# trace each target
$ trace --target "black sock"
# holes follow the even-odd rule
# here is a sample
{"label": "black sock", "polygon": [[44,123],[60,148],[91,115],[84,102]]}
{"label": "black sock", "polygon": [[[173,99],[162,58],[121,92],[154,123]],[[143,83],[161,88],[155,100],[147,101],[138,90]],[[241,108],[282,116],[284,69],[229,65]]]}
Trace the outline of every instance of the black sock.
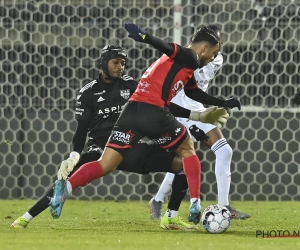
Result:
{"label": "black sock", "polygon": [[[53,186],[52,186],[45,191],[45,192],[39,199],[28,211],[29,214],[33,217],[37,216],[38,215],[42,212],[49,207],[49,205],[50,199],[53,195]],[[49,196],[50,198],[48,198]]]}
{"label": "black sock", "polygon": [[181,203],[185,196],[187,192],[188,186],[187,180],[185,174],[181,174],[176,174],[173,181],[172,186],[172,191],[170,199],[168,205],[168,209],[175,210],[173,211],[178,211]]}

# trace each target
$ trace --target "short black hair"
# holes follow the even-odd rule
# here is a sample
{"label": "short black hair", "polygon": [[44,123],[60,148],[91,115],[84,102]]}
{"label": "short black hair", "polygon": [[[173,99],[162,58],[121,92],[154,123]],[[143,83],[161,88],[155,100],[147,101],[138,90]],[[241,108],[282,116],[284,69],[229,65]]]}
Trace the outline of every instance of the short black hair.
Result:
{"label": "short black hair", "polygon": [[191,43],[193,44],[199,42],[207,42],[214,46],[220,42],[219,39],[217,32],[207,26],[205,27],[203,27],[197,30],[192,37],[192,39]]}
{"label": "short black hair", "polygon": [[210,25],[207,25],[206,27],[213,30],[215,33],[221,32],[221,31],[220,27],[214,24]]}

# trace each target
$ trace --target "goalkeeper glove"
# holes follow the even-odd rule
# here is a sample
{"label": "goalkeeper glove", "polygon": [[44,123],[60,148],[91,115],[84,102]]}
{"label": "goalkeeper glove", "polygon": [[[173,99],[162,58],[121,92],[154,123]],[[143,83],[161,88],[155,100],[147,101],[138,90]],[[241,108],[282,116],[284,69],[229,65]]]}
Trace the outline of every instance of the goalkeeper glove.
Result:
{"label": "goalkeeper glove", "polygon": [[293,104],[297,104],[300,105],[300,92],[298,92],[294,97],[292,100],[293,102]]}
{"label": "goalkeeper glove", "polygon": [[129,34],[128,37],[130,37],[136,41],[140,42],[144,42],[145,37],[146,39],[147,32],[145,30],[138,26],[132,23],[126,23],[125,25],[125,29],[127,30]]}
{"label": "goalkeeper glove", "polygon": [[241,109],[241,104],[239,100],[234,97],[230,97],[232,98],[225,100],[225,107],[229,108],[231,109],[237,107],[240,111]]}
{"label": "goalkeeper glove", "polygon": [[80,158],[80,154],[78,152],[72,151],[74,152],[71,152],[69,157],[68,159],[63,161],[60,166],[60,169],[58,170],[57,177],[58,180],[62,180],[60,179],[66,180],[68,176],[72,171],[78,162]]}
{"label": "goalkeeper glove", "polygon": [[227,121],[229,117],[229,115],[226,109],[222,108],[219,108],[215,106],[214,106],[207,109],[203,112],[191,111],[189,118],[190,120],[199,121],[205,123],[209,123],[214,125],[218,127],[218,128],[222,128],[222,122],[224,125]]}
{"label": "goalkeeper glove", "polygon": [[204,131],[199,128],[195,125],[193,125],[189,127],[189,130],[192,136],[198,141],[203,141],[203,140],[207,141],[209,137],[206,135]]}

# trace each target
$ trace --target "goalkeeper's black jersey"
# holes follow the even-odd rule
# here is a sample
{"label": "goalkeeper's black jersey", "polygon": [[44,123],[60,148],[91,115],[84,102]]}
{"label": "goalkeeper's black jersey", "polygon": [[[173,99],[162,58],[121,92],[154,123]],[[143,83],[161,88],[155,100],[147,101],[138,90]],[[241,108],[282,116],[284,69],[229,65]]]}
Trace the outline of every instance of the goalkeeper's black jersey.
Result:
{"label": "goalkeeper's black jersey", "polygon": [[88,136],[88,147],[94,144],[103,149],[105,145],[113,127],[116,121],[119,116],[124,105],[135,90],[138,83],[129,76],[125,75],[113,83],[107,83],[101,80],[100,74],[99,77],[86,84],[79,92],[77,98],[76,115],[76,119],[89,121]]}

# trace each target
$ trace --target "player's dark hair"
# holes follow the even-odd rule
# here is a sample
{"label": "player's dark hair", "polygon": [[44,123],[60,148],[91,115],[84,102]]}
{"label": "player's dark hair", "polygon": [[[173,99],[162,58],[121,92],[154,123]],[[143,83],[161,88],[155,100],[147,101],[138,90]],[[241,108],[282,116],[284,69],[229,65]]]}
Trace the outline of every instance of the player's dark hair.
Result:
{"label": "player's dark hair", "polygon": [[207,42],[214,46],[219,43],[219,38],[217,32],[216,32],[212,29],[208,27],[203,27],[199,29],[194,33],[191,43],[193,43],[192,44],[200,42]]}
{"label": "player's dark hair", "polygon": [[220,26],[219,28],[217,25],[207,25],[206,27],[212,30],[216,33],[221,32]]}
{"label": "player's dark hair", "polygon": [[125,64],[126,62],[127,57],[127,53],[126,49],[118,45],[107,45],[102,49],[100,59],[100,67],[106,75],[107,77],[111,79],[111,77],[108,70],[108,63],[111,59],[116,58],[121,58],[125,59]]}

